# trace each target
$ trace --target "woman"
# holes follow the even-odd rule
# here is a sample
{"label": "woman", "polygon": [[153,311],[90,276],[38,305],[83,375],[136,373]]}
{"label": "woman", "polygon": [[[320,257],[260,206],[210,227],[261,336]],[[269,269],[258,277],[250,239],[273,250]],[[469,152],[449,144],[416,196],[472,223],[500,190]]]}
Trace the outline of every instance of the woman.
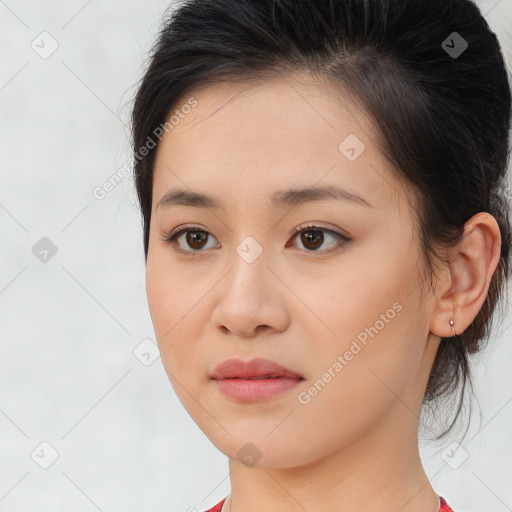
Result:
{"label": "woman", "polygon": [[[209,510],[217,512],[296,511],[446,512],[453,509],[432,489],[420,459],[417,440],[421,410],[471,383],[467,356],[481,349],[509,273],[510,226],[504,192],[508,152],[511,96],[500,44],[471,0],[191,0],[182,2],[164,24],[136,96],[132,117],[136,185],[143,219],[148,303],[164,367],[181,402],[204,433],[229,458],[231,494]],[[462,398],[447,432],[453,427],[461,410]]]}

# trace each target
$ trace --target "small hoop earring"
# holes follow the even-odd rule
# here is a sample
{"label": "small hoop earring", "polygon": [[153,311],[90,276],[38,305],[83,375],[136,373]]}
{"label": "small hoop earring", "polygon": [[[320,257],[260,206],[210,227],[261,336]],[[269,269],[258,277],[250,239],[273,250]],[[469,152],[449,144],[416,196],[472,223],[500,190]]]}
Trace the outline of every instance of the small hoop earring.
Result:
{"label": "small hoop earring", "polygon": [[456,335],[454,327],[454,321],[452,318],[449,322],[450,325],[452,329],[454,337],[455,335],[456,337]]}

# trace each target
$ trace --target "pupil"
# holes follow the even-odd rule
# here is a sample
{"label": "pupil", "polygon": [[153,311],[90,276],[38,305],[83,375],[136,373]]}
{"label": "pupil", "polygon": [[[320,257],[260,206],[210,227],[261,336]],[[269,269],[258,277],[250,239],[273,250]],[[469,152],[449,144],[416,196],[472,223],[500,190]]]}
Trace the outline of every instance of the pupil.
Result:
{"label": "pupil", "polygon": [[[316,249],[323,244],[323,235],[322,231],[314,230],[310,230],[302,233],[303,242],[305,246],[310,246],[310,248]],[[200,231],[196,231],[194,232],[189,232],[187,235],[187,243],[192,247],[196,248],[200,248],[203,246],[206,239],[205,233]],[[199,244],[199,247],[196,245]]]}
{"label": "pupil", "polygon": [[312,243],[313,244],[315,249],[322,245],[323,239],[323,234],[321,231],[315,230],[311,230],[303,233],[303,237],[304,237],[306,241],[303,245],[307,246]]}
{"label": "pupil", "polygon": [[[194,232],[189,232],[187,235],[187,243],[191,246],[195,248],[201,248],[202,246],[200,242],[201,242],[201,237],[206,238],[205,233],[198,231]],[[200,247],[195,246],[199,242]]]}

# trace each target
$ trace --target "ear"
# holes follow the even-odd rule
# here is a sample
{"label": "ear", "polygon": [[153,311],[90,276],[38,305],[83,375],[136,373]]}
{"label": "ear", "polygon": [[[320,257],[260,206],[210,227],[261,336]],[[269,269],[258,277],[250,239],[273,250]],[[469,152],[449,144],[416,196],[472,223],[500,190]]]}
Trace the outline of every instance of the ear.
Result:
{"label": "ear", "polygon": [[450,253],[449,268],[442,275],[437,283],[435,305],[429,331],[441,337],[453,337],[453,332],[449,322],[453,318],[455,334],[460,334],[470,325],[480,310],[486,298],[489,287],[490,281],[499,263],[501,247],[501,237],[499,227],[495,218],[486,212],[478,212],[465,223],[463,238],[458,246]]}

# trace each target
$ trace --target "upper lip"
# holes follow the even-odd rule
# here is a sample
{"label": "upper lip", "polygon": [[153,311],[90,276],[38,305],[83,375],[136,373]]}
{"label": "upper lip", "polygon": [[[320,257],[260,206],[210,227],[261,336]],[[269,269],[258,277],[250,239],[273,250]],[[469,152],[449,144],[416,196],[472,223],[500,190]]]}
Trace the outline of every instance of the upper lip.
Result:
{"label": "upper lip", "polygon": [[248,361],[244,361],[240,359],[232,358],[224,361],[215,368],[211,378],[217,380],[232,378],[246,378],[266,376],[275,377],[286,377],[300,379],[304,379],[301,375],[271,360],[260,358],[253,359]]}

